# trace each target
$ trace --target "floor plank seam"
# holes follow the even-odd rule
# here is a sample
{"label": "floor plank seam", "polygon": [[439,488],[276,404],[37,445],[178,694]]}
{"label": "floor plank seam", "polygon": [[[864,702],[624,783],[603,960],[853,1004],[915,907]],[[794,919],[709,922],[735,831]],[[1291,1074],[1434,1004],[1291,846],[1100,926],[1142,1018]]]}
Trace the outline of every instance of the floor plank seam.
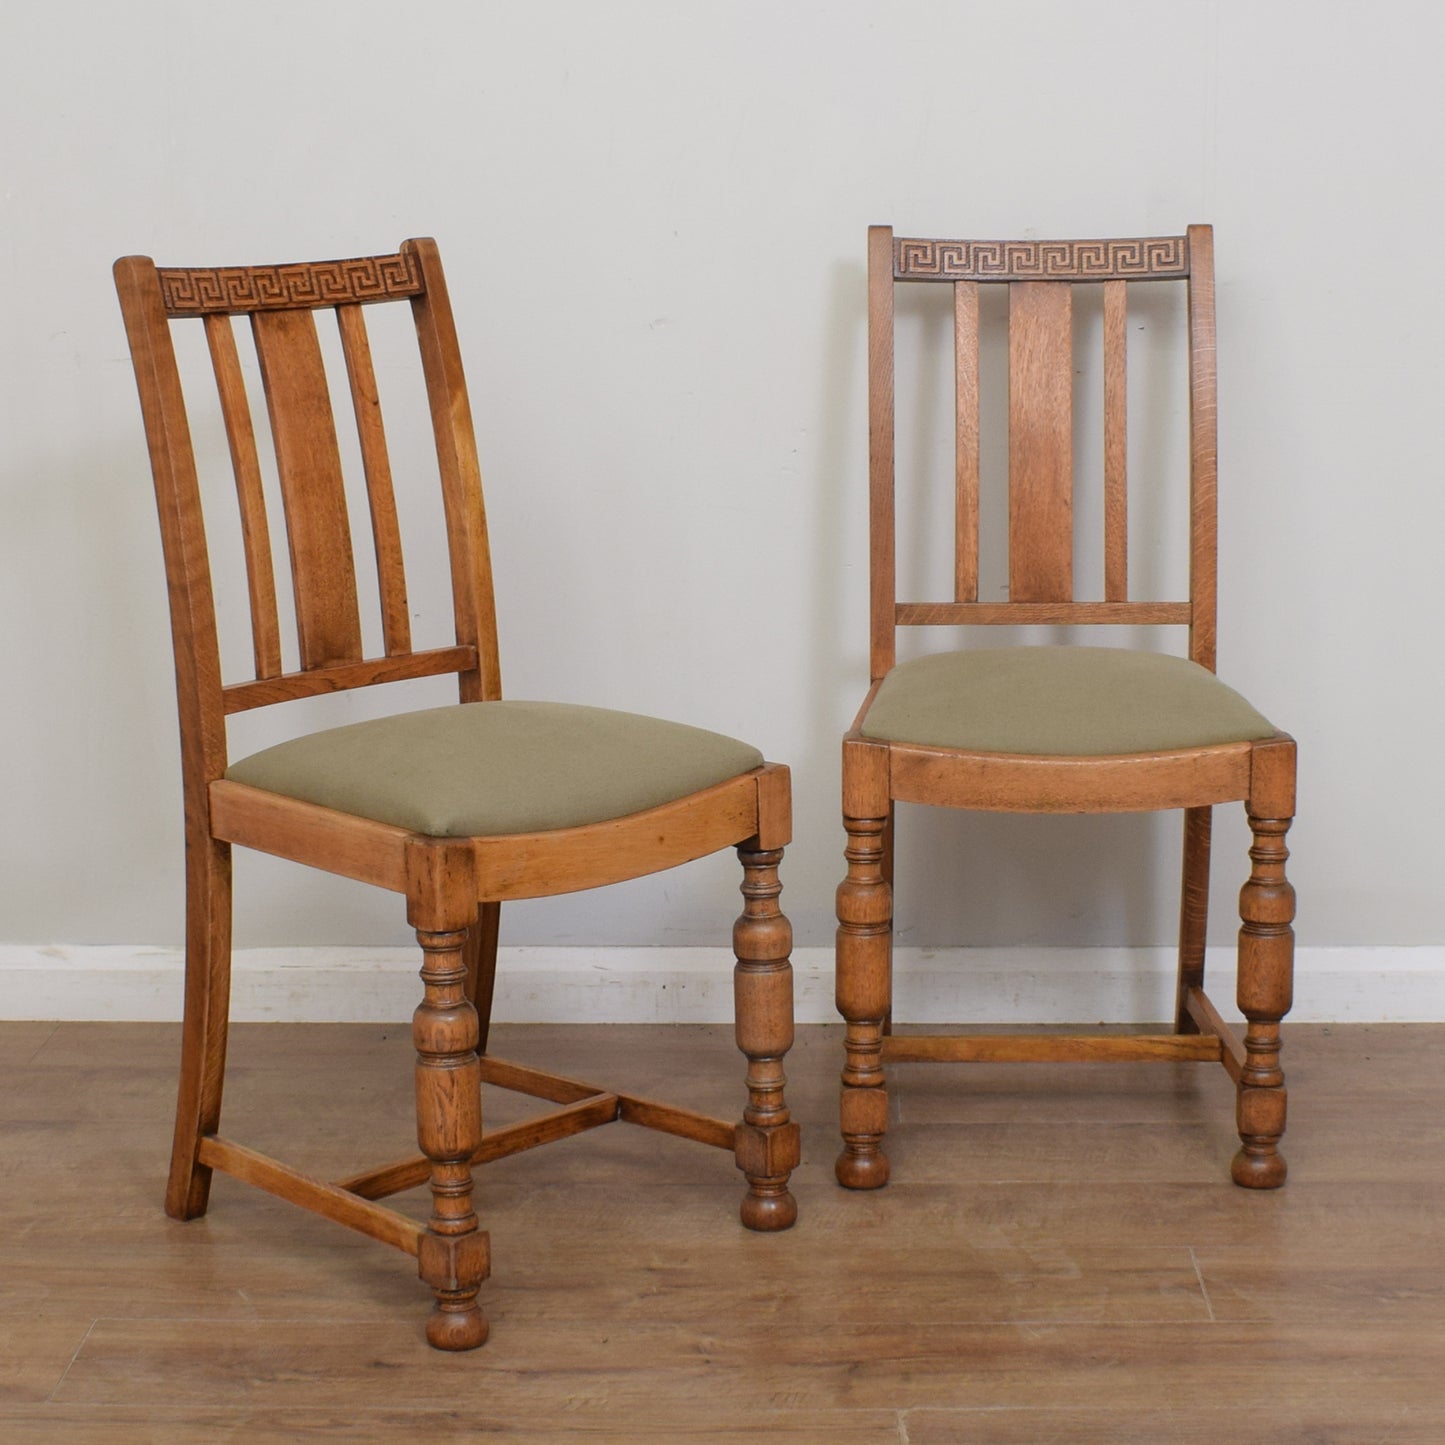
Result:
{"label": "floor plank seam", "polygon": [[1205,1305],[1208,1318],[1210,1322],[1217,1322],[1208,1288],[1203,1276],[1195,1248],[1191,1246],[1188,1251]]}
{"label": "floor plank seam", "polygon": [[100,1317],[95,1317],[91,1320],[71,1356],[65,1365],[46,1399],[46,1403],[57,1404],[56,1397],[62,1389],[97,1325],[100,1321]]}
{"label": "floor plank seam", "polygon": [[60,1021],[54,1021],[44,1037],[36,1046],[29,1056],[23,1062],[26,1067],[34,1066],[61,1026]]}

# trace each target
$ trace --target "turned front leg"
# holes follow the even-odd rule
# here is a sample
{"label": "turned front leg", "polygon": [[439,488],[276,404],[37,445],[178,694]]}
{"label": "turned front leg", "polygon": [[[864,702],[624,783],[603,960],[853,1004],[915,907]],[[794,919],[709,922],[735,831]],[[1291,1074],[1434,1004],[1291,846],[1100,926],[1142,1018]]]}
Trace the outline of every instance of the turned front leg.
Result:
{"label": "turned front leg", "polygon": [[881,1146],[887,1126],[888,1103],[882,1063],[883,1029],[890,1012],[891,977],[891,889],[885,875],[885,818],[846,818],[848,874],[837,890],[836,1004],[846,1024],[840,1112],[844,1147],[834,1167],[839,1184],[856,1189],[880,1188],[889,1180],[889,1164]]}
{"label": "turned front leg", "polygon": [[1286,1092],[1280,1062],[1280,1022],[1292,1004],[1294,889],[1285,877],[1286,837],[1291,818],[1259,817],[1252,810],[1248,819],[1253,835],[1251,877],[1241,890],[1237,1004],[1248,1022],[1244,1042],[1247,1057],[1238,1082],[1237,1122],[1242,1144],[1232,1164],[1232,1178],[1241,1186],[1261,1189],[1278,1188],[1286,1178],[1286,1164],[1277,1147],[1286,1124]]}
{"label": "turned front leg", "polygon": [[481,1143],[480,1068],[477,1054],[478,1024],[476,1012],[466,993],[465,931],[417,932],[425,959],[421,973],[425,996],[413,1015],[418,1144],[430,1163],[432,1211],[419,1253],[419,1274],[433,1289],[437,1303],[427,1326],[427,1339],[436,1348],[464,1351],[485,1341],[489,1329],[476,1300],[481,1284],[489,1273],[489,1238],[479,1227],[473,1204],[473,1181],[470,1160]]}
{"label": "turned front leg", "polygon": [[744,910],[734,926],[736,1044],[749,1060],[746,1081],[749,1098],[735,1136],[736,1162],[747,1178],[749,1189],[741,1205],[741,1220],[749,1229],[766,1231],[785,1230],[797,1220],[797,1205],[788,1188],[789,1176],[800,1160],[800,1129],[791,1119],[785,1100],[784,1058],[794,1040],[794,1021],[790,925],[777,903],[781,888],[777,873],[783,850],[752,851],[737,849],[744,869]]}

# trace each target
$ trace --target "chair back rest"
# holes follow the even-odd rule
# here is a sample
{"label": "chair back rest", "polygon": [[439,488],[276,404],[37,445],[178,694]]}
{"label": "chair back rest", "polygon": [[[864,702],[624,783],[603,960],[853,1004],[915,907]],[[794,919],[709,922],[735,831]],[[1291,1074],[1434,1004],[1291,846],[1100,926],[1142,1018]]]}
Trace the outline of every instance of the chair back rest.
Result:
{"label": "chair back rest", "polygon": [[[500,696],[492,580],[474,435],[452,314],[435,243],[407,240],[396,254],[307,264],[212,268],[160,268],[147,256],[117,260],[115,276],[138,384],[157,497],[171,605],[184,764],[190,783],[217,778],[225,768],[224,716],[266,704],[390,681],[456,672],[463,701]],[[415,325],[438,464],[449,551],[456,645],[414,650],[395,492],[363,307],[409,301]],[[223,682],[200,480],[171,323],[197,323],[203,327],[234,476],[250,603],[253,677]],[[338,409],[354,420],[369,514],[381,617],[382,656],[364,656],[354,545],[338,433]],[[261,381],[274,467],[265,467],[278,491],[294,600],[299,668],[284,668],[270,523],[257,430],[238,345],[238,331],[249,332]],[[332,313],[344,362],[347,402],[333,396],[317,324],[323,311]]]}
{"label": "chair back rest", "polygon": [[[888,226],[869,228],[869,303],[871,666],[875,681],[894,665],[897,626],[980,624],[1187,624],[1191,658],[1213,669],[1215,648],[1216,490],[1214,307],[1211,228],[1196,224],[1184,236],[1080,241],[960,241],[896,238]],[[1129,287],[1167,282],[1187,287],[1190,505],[1189,600],[1176,602],[1130,601],[1128,568],[1127,385],[1126,348]],[[950,601],[900,602],[896,584],[894,339],[896,286],[927,282],[953,286],[955,488],[953,596]],[[1103,284],[1103,598],[1079,599],[1074,584],[1074,287]],[[980,392],[980,287],[1008,287],[1008,601],[979,600]]]}

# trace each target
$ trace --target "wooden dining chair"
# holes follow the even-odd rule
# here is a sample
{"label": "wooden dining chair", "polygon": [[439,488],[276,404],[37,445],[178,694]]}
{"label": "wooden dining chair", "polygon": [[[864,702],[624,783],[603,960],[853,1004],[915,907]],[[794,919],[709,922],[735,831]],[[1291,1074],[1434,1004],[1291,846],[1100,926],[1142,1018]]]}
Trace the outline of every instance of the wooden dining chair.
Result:
{"label": "wooden dining chair", "polygon": [[[487,1338],[478,1292],[489,1271],[489,1244],[473,1206],[473,1166],[619,1119],[730,1150],[748,1180],[741,1220],[752,1230],[787,1229],[797,1212],[787,1185],[800,1148],[784,1097],[784,1057],[793,1040],[790,925],[778,906],[778,868],[790,829],[789,773],[746,744],[698,728],[600,708],[501,699],[491,566],[471,415],[448,296],[435,243],[419,238],[393,254],[308,265],[159,269],[148,257],[123,257],[114,269],[140,395],[159,509],[173,627],[184,793],[187,904],[185,1006],[178,1108],[165,1208],[179,1220],[205,1213],[212,1171],[221,1170],[413,1255],[436,1300],[426,1338],[439,1349],[469,1350]],[[219,1133],[229,1005],[232,846],[239,844],[402,894],[422,952],[420,1002],[413,1017],[418,1155],[326,1183]],[[734,930],[737,1045],[747,1057],[746,1104],[739,1124],[498,1059],[486,1052],[501,901],[579,891],[661,870],[733,846],[740,854],[745,905]],[[410,306],[437,458],[455,635],[442,646],[414,646],[397,508],[378,392],[364,309],[394,302]],[[252,676],[224,683],[202,498],[206,495],[170,323],[205,333],[194,345],[219,436],[229,443],[249,592]],[[227,717],[324,693],[456,673],[460,703],[363,721],[297,737],[235,762],[227,758]],[[374,551],[380,620],[365,644],[346,481],[359,454]],[[480,1084],[486,1082],[561,1106],[518,1125],[482,1133]],[[296,646],[283,642],[268,512],[279,497],[293,586]],[[425,1225],[376,1201],[429,1183],[432,1209]],[[249,332],[276,466],[265,463],[248,385]],[[337,440],[343,422],[357,434],[348,470]]]}
{"label": "wooden dining chair", "polygon": [[[1216,389],[1212,232],[1201,224],[1181,236],[1122,240],[994,242],[896,238],[887,226],[870,228],[868,252],[872,687],[843,746],[842,786],[848,869],[838,892],[837,1001],[847,1027],[837,1179],[850,1189],[878,1188],[888,1181],[886,1063],[940,1061],[1218,1060],[1236,1083],[1240,1147],[1231,1169],[1236,1184],[1271,1189],[1284,1182],[1285,1090],[1280,1065],[1280,1021],[1291,1006],[1294,896],[1285,876],[1285,837],[1294,811],[1295,743],[1215,676],[1216,544]],[[893,818],[898,800],[997,813],[1097,813],[1184,810],[1183,878],[1176,1015],[1172,1033],[1145,1035],[900,1035],[892,1033]],[[1184,287],[1188,368],[1188,599],[1159,602],[1131,598],[1127,542],[1126,347],[1131,287]],[[895,290],[917,284],[951,286],[955,383],[952,596],[944,601],[900,601],[895,553]],[[1102,536],[1077,538],[1079,547],[1102,547],[1102,597],[1082,598],[1075,584],[1074,300],[1083,285],[1102,312]],[[1248,1023],[1241,1042],[1203,990],[1212,804],[1243,799],[1253,837],[1252,871],[1241,893],[1237,1002]],[[1078,645],[975,646],[896,661],[897,628],[999,626],[1187,628],[1189,655]],[[998,454],[980,447],[980,290],[991,285],[1007,287],[1007,444]],[[981,458],[1007,457],[1007,601],[980,599],[979,567]]]}

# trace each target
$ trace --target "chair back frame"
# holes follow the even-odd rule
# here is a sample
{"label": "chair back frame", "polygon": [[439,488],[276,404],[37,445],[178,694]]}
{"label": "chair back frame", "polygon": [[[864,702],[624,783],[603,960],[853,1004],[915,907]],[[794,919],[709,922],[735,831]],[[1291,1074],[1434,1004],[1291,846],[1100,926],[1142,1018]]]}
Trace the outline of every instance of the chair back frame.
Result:
{"label": "chair back frame", "polygon": [[[492,575],[474,432],[451,307],[434,241],[412,238],[396,254],[292,265],[213,268],[160,268],[147,256],[122,257],[114,273],[135,367],[157,498],[170,602],[188,813],[227,768],[225,716],[272,703],[386,682],[456,672],[462,702],[501,696]],[[363,306],[409,300],[413,312],[439,468],[451,572],[455,646],[417,650],[412,645],[396,507]],[[195,453],[171,324],[196,319],[205,327],[236,483],[250,602],[254,678],[223,682],[213,587]],[[376,558],[385,655],[364,657],[353,551],[333,407],[317,331],[316,312],[335,312],[359,440]],[[233,318],[250,318],[276,457],[295,602],[301,668],[283,673],[271,541],[252,416],[237,349]]]}
{"label": "chair back frame", "polygon": [[[870,226],[868,246],[870,541],[870,665],[875,684],[893,668],[898,626],[1084,624],[1187,625],[1191,660],[1215,669],[1217,521],[1215,340],[1212,229],[1194,224],[1184,236],[1072,241],[957,241],[895,237],[890,226]],[[1182,282],[1187,286],[1190,492],[1189,599],[1178,603],[1129,600],[1127,547],[1126,348],[1127,287],[1140,283]],[[894,334],[895,285],[917,282],[950,283],[954,294],[955,417],[954,599],[947,602],[900,602],[896,580]],[[1072,287],[1104,283],[1104,439],[1105,597],[1094,601],[1075,601],[1073,579]],[[1009,602],[978,601],[979,503],[979,286],[1000,283],[1009,288]]]}

